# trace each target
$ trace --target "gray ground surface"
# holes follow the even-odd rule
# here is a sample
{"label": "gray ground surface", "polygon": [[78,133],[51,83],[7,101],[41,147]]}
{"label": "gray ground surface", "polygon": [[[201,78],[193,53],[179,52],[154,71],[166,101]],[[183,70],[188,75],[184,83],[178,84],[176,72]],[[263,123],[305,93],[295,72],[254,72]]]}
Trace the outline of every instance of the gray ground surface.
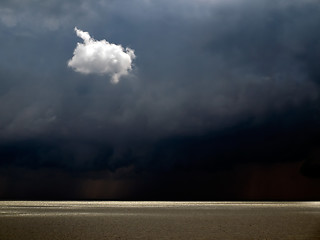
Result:
{"label": "gray ground surface", "polygon": [[0,240],[18,240],[57,239],[61,240],[68,239],[84,239],[88,240],[105,239],[208,239],[236,239],[242,240],[261,239],[320,240],[320,202],[269,203],[201,202],[0,202]]}

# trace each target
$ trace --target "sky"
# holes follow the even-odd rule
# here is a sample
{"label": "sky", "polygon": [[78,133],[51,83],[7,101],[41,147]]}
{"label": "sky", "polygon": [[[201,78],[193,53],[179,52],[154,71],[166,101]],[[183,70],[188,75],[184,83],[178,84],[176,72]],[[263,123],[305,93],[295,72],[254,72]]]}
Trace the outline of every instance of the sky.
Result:
{"label": "sky", "polygon": [[172,200],[320,200],[320,171],[320,4],[318,0],[160,0],[69,0],[2,0],[0,7],[0,199],[41,199]]}

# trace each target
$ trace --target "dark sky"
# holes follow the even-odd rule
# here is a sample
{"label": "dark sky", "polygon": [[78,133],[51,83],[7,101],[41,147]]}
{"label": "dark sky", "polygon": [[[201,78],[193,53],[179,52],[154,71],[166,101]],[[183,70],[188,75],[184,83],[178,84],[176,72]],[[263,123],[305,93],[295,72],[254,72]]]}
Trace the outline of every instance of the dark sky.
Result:
{"label": "dark sky", "polygon": [[[320,200],[320,2],[316,0],[183,0],[101,0],[97,1],[81,0],[66,1],[58,0],[2,0],[0,6],[0,199],[108,199],[131,200]],[[115,65],[97,58],[93,61],[85,55],[78,64],[92,72],[86,73],[69,64],[75,49],[83,41],[75,35],[74,27],[90,33],[94,43],[109,44],[102,39],[124,48]],[[135,57],[129,63],[130,69],[122,65],[126,46],[134,50]],[[117,83],[112,82],[115,73],[122,69],[126,70]],[[106,72],[97,72],[106,66]]]}

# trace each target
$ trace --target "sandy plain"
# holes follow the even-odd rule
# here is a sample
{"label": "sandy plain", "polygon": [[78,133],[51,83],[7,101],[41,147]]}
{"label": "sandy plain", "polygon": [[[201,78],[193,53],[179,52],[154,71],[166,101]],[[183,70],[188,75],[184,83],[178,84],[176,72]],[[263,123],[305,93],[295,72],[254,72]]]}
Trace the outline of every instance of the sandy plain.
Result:
{"label": "sandy plain", "polygon": [[269,202],[77,202],[4,201],[0,203],[0,240],[38,240],[55,239],[59,240],[70,239],[74,240],[129,239],[202,239],[212,240],[219,239],[252,240],[256,239],[313,240],[320,240],[320,202],[291,202],[287,203]]}

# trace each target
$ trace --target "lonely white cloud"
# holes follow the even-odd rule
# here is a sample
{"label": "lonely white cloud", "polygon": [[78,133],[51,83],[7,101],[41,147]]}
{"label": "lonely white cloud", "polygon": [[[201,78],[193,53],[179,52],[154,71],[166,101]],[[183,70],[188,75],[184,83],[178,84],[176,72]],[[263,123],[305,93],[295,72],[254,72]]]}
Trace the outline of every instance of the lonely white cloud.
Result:
{"label": "lonely white cloud", "polygon": [[93,73],[93,74],[110,75],[112,83],[118,83],[121,77],[127,75],[132,68],[132,62],[135,57],[134,50],[129,48],[124,49],[121,45],[117,45],[104,40],[99,41],[94,39],[88,33],[76,28],[75,29],[77,36],[83,39],[84,43],[77,43],[77,46],[74,51],[74,56],[68,62],[68,66],[72,68],[76,71],[84,74],[88,74]]}

